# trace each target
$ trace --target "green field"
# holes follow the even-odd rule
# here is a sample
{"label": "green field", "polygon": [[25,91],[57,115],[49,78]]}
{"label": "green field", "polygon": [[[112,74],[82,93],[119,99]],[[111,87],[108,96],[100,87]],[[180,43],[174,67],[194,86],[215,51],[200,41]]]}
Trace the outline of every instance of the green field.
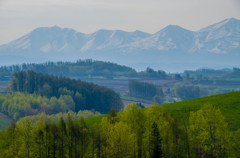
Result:
{"label": "green field", "polygon": [[152,102],[152,100],[151,100],[140,98],[130,96],[120,95],[121,98],[124,99],[137,101],[141,101]]}
{"label": "green field", "polygon": [[189,114],[189,111],[194,111],[198,110],[201,106],[206,104],[210,104],[220,109],[225,118],[228,123],[230,129],[233,130],[240,128],[240,92],[230,92],[232,93],[228,93],[211,96],[194,99],[175,103],[167,104],[163,105],[165,109],[169,111],[172,115],[181,118],[188,118]]}
{"label": "green field", "polygon": [[[190,111],[194,111],[199,110],[201,106],[206,104],[210,104],[220,109],[225,118],[228,123],[230,130],[236,130],[240,128],[240,92],[230,92],[232,93],[228,93],[216,95],[205,97],[194,99],[179,102],[161,105],[159,107],[161,106],[165,108],[173,117],[176,117],[182,120],[188,120],[189,115]],[[95,123],[99,123],[103,117],[107,116],[106,115],[102,115],[102,116],[93,117],[89,118],[86,119],[86,124],[90,126]]]}
{"label": "green field", "polygon": [[[228,123],[230,130],[236,130],[240,128],[240,92],[230,92],[232,93],[228,93],[216,95],[205,97],[189,100],[173,103],[161,105],[159,106],[163,107],[174,117],[176,117],[182,120],[188,120],[189,115],[190,111],[194,111],[199,110],[201,106],[206,104],[210,104],[220,109],[225,118]],[[0,128],[4,130],[11,121],[11,119],[5,115],[1,113],[0,114]],[[96,123],[100,123],[102,118],[107,116],[105,115],[100,115],[102,116],[98,116],[85,119],[88,126],[91,126]]]}

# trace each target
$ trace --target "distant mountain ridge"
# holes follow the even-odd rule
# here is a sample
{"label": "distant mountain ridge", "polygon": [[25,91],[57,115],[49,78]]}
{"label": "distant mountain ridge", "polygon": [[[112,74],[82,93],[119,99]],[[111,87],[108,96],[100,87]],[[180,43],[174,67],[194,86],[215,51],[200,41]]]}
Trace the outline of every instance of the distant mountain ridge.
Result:
{"label": "distant mountain ridge", "polygon": [[[118,30],[99,30],[91,34],[86,34],[67,28],[61,28],[57,26],[49,27],[41,27],[34,30],[28,34],[17,39],[9,43],[0,46],[0,62],[3,64],[9,64],[25,62],[40,62],[48,60],[75,60],[79,58],[91,58],[95,59],[115,62],[131,66],[137,68],[146,68],[147,66],[151,66],[155,68],[160,68],[165,67],[171,71],[171,68],[165,66],[171,63],[170,67],[180,67],[176,65],[184,66],[182,63],[187,64],[190,69],[193,69],[203,67],[210,67],[212,66],[206,63],[211,63],[216,66],[239,66],[235,63],[236,57],[240,57],[240,20],[234,18],[230,18],[209,26],[198,31],[193,32],[176,25],[170,25],[155,33],[151,34],[140,31],[129,32]],[[191,62],[200,64],[191,67]],[[226,59],[230,61],[222,62],[222,59]],[[201,64],[200,60],[204,60],[207,59]]]}

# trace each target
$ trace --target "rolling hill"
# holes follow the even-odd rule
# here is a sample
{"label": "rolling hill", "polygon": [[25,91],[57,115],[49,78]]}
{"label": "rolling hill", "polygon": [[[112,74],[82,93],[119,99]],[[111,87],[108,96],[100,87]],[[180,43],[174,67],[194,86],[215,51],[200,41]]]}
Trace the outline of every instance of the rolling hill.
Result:
{"label": "rolling hill", "polygon": [[[195,111],[199,110],[202,106],[206,104],[210,104],[214,106],[220,110],[228,124],[229,128],[234,131],[240,128],[240,92],[230,92],[232,93],[228,93],[210,96],[194,99],[179,102],[168,104],[161,105],[158,107],[164,107],[165,110],[169,112],[173,116],[178,118],[182,120],[188,121],[188,118],[191,111]],[[102,115],[100,116],[93,117],[89,118],[86,118],[86,123],[90,126],[97,122],[100,122],[102,118],[106,116],[107,115]]]}
{"label": "rolling hill", "polygon": [[[232,93],[228,93],[216,95],[205,97],[194,99],[179,102],[158,106],[162,107],[171,113],[172,116],[186,120],[188,119],[190,111],[194,111],[199,110],[201,106],[206,104],[210,104],[220,109],[225,118],[225,119],[228,123],[229,128],[234,131],[240,128],[240,102],[239,98],[240,96],[240,92],[230,92]],[[98,123],[102,120],[103,117],[106,117],[106,115],[99,115],[101,116],[89,117],[91,118],[86,118],[86,122],[88,126],[92,126],[93,124]],[[5,129],[10,122],[11,119],[0,113],[1,121],[0,120],[1,125],[1,129]]]}

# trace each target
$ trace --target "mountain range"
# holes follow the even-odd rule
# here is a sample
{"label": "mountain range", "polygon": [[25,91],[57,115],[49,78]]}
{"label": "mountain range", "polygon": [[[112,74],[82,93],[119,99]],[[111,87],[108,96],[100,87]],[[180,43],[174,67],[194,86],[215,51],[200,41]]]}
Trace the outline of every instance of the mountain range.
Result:
{"label": "mountain range", "polygon": [[25,62],[39,62],[63,60],[73,61],[73,60],[90,58],[94,59],[114,62],[130,66],[139,70],[148,67],[152,67],[156,69],[161,69],[172,72],[182,71],[186,69],[194,69],[206,67],[211,68],[236,67],[240,67],[240,20],[233,18],[229,18],[195,32],[188,30],[176,25],[170,25],[153,34],[140,31],[129,32],[118,30],[99,30],[91,34],[85,34],[69,28],[61,28],[57,26],[49,27],[43,27],[37,28],[31,32],[9,43],[0,46],[0,61],[1,65],[22,63]]}

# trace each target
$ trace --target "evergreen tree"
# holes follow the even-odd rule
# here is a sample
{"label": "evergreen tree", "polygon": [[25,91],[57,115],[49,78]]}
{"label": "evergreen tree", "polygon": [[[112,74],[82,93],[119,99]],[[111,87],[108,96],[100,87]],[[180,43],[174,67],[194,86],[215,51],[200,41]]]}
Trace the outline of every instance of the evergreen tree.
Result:
{"label": "evergreen tree", "polygon": [[60,128],[59,126],[60,130],[60,142],[61,140],[60,145],[60,150],[59,155],[60,153],[59,157],[64,158],[65,156],[65,143],[66,129],[66,124],[62,116],[60,119]]}
{"label": "evergreen tree", "polygon": [[68,157],[71,158],[73,157],[72,154],[73,156],[72,152],[73,148],[73,144],[74,130],[75,130],[73,122],[71,117],[69,113],[68,112],[67,121],[67,134],[68,148]]}
{"label": "evergreen tree", "polygon": [[[37,94],[51,98],[55,97],[56,99],[60,99],[69,106],[61,108],[66,110],[64,112],[69,109],[78,112],[78,110],[90,110],[94,109],[99,112],[106,113],[113,107],[119,111],[122,107],[122,102],[119,94],[108,88],[79,80],[62,77],[48,75],[44,74],[36,73],[32,71],[24,72],[26,71],[19,71],[21,72],[15,73],[10,84],[10,88],[11,92],[16,92],[16,91],[29,93],[32,94]],[[58,112],[60,108],[54,108],[52,112]]]}
{"label": "evergreen tree", "polygon": [[163,157],[162,146],[162,140],[160,136],[159,130],[157,125],[155,122],[152,124],[152,128],[150,140],[150,157],[153,158],[161,158]]}
{"label": "evergreen tree", "polygon": [[50,130],[51,130],[52,139],[51,143],[52,151],[52,157],[55,158],[57,157],[57,153],[58,149],[57,150],[57,145],[59,138],[59,130],[55,124],[52,125]]}
{"label": "evergreen tree", "polygon": [[116,116],[117,118],[117,115],[115,109],[112,107],[108,115],[109,122],[112,124],[114,124],[117,120]]}

